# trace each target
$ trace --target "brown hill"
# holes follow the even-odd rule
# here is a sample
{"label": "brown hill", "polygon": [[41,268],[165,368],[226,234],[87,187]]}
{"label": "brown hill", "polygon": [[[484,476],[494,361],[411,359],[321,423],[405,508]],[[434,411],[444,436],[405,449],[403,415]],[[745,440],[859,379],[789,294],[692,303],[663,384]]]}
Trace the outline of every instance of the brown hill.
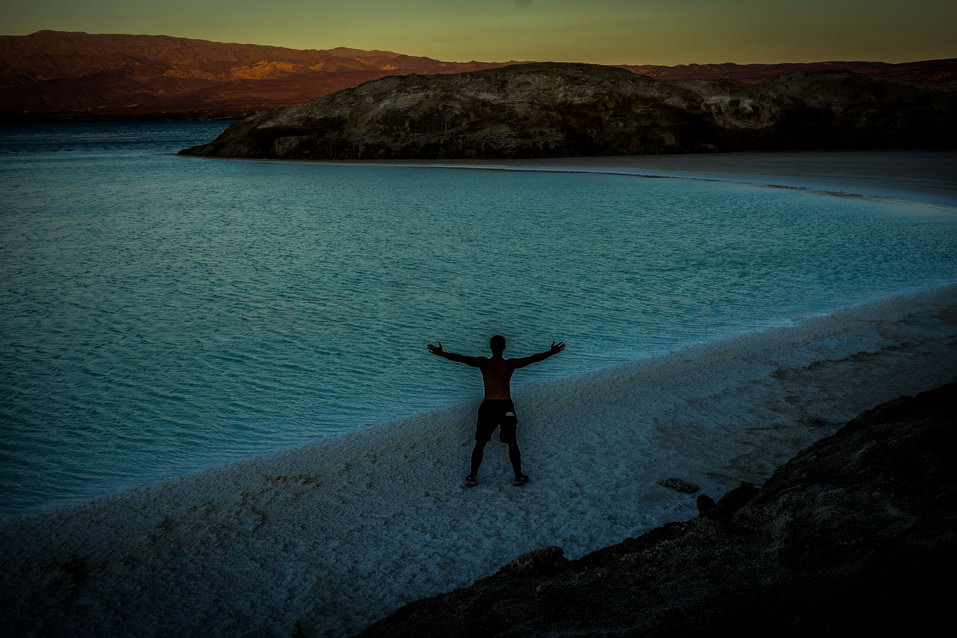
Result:
{"label": "brown hill", "polygon": [[957,90],[954,85],[924,86],[845,71],[789,74],[754,85],[725,80],[656,80],[613,67],[563,63],[531,63],[460,74],[395,76],[374,81],[320,98],[304,105],[258,114],[237,122],[211,143],[183,150],[182,154],[226,157],[302,159],[525,158],[755,150],[893,148],[957,146]]}
{"label": "brown hill", "polygon": [[367,51],[342,47],[326,50],[299,50],[269,46],[222,43],[166,36],[134,35],[104,35],[70,32],[42,31],[26,36],[0,36],[0,116],[100,117],[141,117],[155,115],[190,117],[237,117],[266,109],[296,104],[380,77],[397,73],[444,73],[493,68],[507,63],[447,62],[384,51]]}
{"label": "brown hill", "polygon": [[[241,117],[264,110],[300,104],[324,95],[388,75],[454,73],[500,67],[514,62],[450,62],[389,52],[339,48],[324,50],[299,50],[270,46],[222,43],[166,36],[89,34],[73,32],[42,31],[26,36],[0,36],[0,118],[98,119],[162,117],[193,118]],[[919,83],[940,83],[957,79],[957,59],[893,64],[874,62],[830,62],[799,64],[748,65],[720,64],[668,66],[621,66],[634,73],[660,79],[723,79],[754,83],[793,72],[835,69],[887,76]]]}

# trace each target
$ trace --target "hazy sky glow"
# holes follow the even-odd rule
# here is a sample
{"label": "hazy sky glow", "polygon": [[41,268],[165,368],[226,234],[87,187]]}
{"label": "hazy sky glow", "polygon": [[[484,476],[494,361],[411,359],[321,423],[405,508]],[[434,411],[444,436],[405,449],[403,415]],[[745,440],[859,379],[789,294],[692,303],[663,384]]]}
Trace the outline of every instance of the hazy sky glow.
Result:
{"label": "hazy sky glow", "polygon": [[32,2],[0,0],[0,21],[4,35],[21,35],[44,29],[109,33],[160,34],[221,41],[322,49],[343,46],[365,49],[382,49],[455,61],[547,60],[639,64],[790,62],[833,60],[878,60],[891,62],[957,57],[957,3],[952,0],[807,0],[801,3],[782,0],[201,0],[36,0]]}

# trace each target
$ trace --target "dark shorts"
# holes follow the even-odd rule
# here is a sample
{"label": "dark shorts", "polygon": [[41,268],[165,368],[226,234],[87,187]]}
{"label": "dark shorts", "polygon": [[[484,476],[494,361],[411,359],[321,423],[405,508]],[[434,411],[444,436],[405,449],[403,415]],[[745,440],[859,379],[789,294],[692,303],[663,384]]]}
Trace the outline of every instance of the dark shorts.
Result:
{"label": "dark shorts", "polygon": [[479,408],[476,425],[475,440],[480,441],[490,441],[492,433],[500,426],[499,440],[503,443],[516,443],[516,433],[517,419],[513,402],[508,399],[484,399]]}

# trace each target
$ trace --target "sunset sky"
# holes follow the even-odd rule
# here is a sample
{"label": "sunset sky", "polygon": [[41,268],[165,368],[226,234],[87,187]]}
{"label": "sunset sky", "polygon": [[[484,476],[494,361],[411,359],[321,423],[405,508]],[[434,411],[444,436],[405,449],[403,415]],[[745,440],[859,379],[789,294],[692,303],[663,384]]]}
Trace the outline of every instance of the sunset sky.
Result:
{"label": "sunset sky", "polygon": [[157,34],[222,41],[322,49],[343,46],[365,49],[382,49],[455,61],[543,60],[641,64],[789,62],[833,60],[878,60],[892,62],[957,57],[957,3],[953,0],[806,0],[800,3],[781,0],[164,0],[40,0],[32,2],[0,0],[0,22],[5,35],[22,35],[43,29],[112,33]]}

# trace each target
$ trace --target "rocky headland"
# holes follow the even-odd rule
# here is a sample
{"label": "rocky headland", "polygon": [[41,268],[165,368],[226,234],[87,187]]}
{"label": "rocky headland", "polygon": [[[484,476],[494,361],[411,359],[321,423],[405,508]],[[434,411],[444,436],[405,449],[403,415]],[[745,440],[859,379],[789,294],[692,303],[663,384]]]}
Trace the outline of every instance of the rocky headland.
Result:
{"label": "rocky headland", "polygon": [[800,72],[753,84],[724,80],[657,80],[613,67],[565,63],[534,63],[449,75],[410,75],[384,78],[319,98],[304,105],[254,115],[234,124],[211,143],[182,150],[181,154],[235,158],[346,159],[527,158],[762,150],[957,147],[957,87],[952,83],[932,87],[846,71]]}
{"label": "rocky headland", "polygon": [[[936,390],[886,403],[858,416],[833,435],[814,444],[780,467],[761,488],[744,483],[715,502],[704,495],[698,497],[699,517],[666,525],[570,562],[559,547],[546,547],[516,558],[496,574],[450,593],[415,602],[367,628],[361,636],[696,636],[936,635],[950,618],[952,570],[957,561],[957,382]],[[302,622],[296,633],[310,636],[308,622]]]}

